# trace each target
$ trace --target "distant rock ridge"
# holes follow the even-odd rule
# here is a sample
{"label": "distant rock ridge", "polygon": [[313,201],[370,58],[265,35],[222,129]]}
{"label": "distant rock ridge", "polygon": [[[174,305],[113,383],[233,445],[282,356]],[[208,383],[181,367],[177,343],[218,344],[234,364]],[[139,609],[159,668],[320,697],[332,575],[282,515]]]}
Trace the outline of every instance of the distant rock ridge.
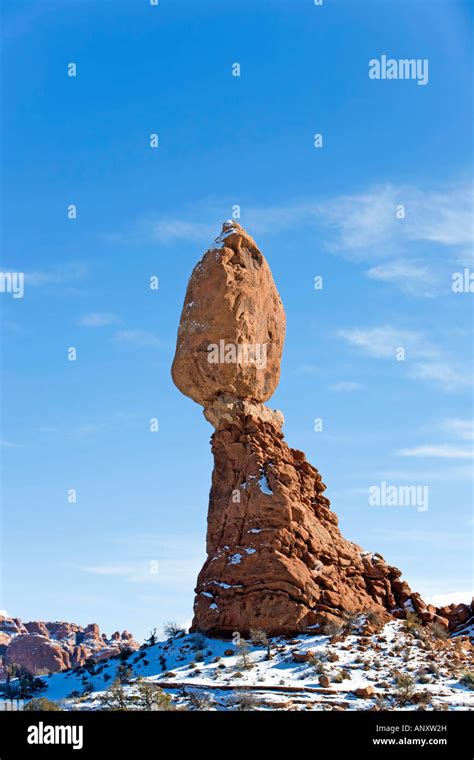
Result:
{"label": "distant rock ridge", "polygon": [[5,677],[5,666],[16,665],[23,668],[33,675],[56,672],[82,666],[86,660],[92,657],[97,661],[117,655],[125,648],[131,650],[138,649],[139,645],[128,631],[114,632],[110,638],[101,633],[98,624],[89,624],[86,628],[76,624],[61,621],[53,622],[33,621],[24,623],[18,618],[0,616],[0,679]]}
{"label": "distant rock ridge", "polygon": [[437,608],[424,602],[401,578],[401,571],[385,562],[381,554],[372,554],[342,537],[337,518],[324,494],[325,486],[320,475],[300,451],[288,447],[281,431],[284,415],[263,405],[278,385],[285,332],[285,313],[267,262],[255,242],[237,222],[224,222],[222,233],[194,269],[189,282],[180,321],[171,377],[184,394],[203,406],[205,418],[216,428],[211,440],[214,463],[208,513],[207,558],[198,578],[192,628],[213,636],[230,637],[236,630],[245,636],[252,628],[263,628],[273,635],[320,631],[350,613],[375,613],[385,620],[414,612],[426,623],[434,622],[453,632],[466,626],[473,616],[473,606],[459,605]]}

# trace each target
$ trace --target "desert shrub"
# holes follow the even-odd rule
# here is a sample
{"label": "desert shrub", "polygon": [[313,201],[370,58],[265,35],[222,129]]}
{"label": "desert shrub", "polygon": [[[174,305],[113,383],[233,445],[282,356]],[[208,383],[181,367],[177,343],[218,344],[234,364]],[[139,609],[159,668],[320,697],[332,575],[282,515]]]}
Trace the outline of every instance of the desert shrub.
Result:
{"label": "desert shrub", "polygon": [[9,698],[29,699],[39,692],[43,691],[47,686],[45,681],[30,674],[27,670],[22,667],[14,665],[12,669],[11,675],[16,677],[17,681],[13,684],[9,681],[7,691]]}
{"label": "desert shrub", "polygon": [[192,636],[190,640],[191,648],[195,651],[203,651],[206,646],[207,640],[203,633],[197,630]]}
{"label": "desert shrub", "polygon": [[44,697],[34,698],[25,704],[24,709],[26,711],[60,711],[60,709],[56,703]]}
{"label": "desert shrub", "polygon": [[[167,668],[167,662],[165,656],[162,654],[160,654],[159,659],[159,663],[161,670],[161,671],[165,671]],[[144,661],[143,659],[144,664],[148,665],[148,661],[144,659]]]}
{"label": "desert shrub", "polygon": [[272,657],[271,649],[272,641],[269,635],[268,631],[262,628],[255,628],[250,630],[250,635],[253,646],[264,646],[266,649],[266,659],[270,660]]}
{"label": "desert shrub", "polygon": [[357,629],[360,624],[360,614],[346,611],[343,614],[343,627],[344,633],[349,634],[353,633]]}
{"label": "desert shrub", "polygon": [[188,699],[190,708],[197,711],[206,711],[211,710],[212,702],[207,695],[203,694],[198,691],[188,691],[184,690],[184,696]]}
{"label": "desert shrub", "polygon": [[308,661],[308,662],[317,674],[321,674],[322,675],[326,674],[326,664],[321,658],[317,656],[312,656]]}
{"label": "desert shrub", "polygon": [[418,683],[421,684],[427,684],[431,682],[431,679],[429,675],[427,674],[420,674],[418,678]]}
{"label": "desert shrub", "polygon": [[236,646],[238,654],[238,658],[237,662],[236,667],[244,670],[248,670],[253,668],[253,663],[250,657],[249,650],[249,645],[245,640],[241,638]]}
{"label": "desert shrub", "polygon": [[372,609],[366,616],[366,621],[372,626],[377,629],[380,629],[383,625],[383,620],[380,614]]}
{"label": "desert shrub", "polygon": [[238,693],[228,699],[228,704],[230,708],[239,711],[249,711],[257,709],[260,703],[250,692],[243,691],[245,692]]}
{"label": "desert shrub", "polygon": [[438,621],[434,621],[430,624],[429,628],[435,638],[441,640],[446,640],[450,638],[449,631],[442,625]]}
{"label": "desert shrub", "polygon": [[149,711],[168,711],[173,709],[171,697],[155,684],[144,680],[139,677],[136,682],[136,688],[137,694],[134,700],[134,705],[139,709]]}
{"label": "desert shrub", "polygon": [[396,697],[399,704],[403,706],[410,702],[413,696],[414,679],[410,674],[401,674],[396,675],[395,681],[397,689],[396,690]]}
{"label": "desert shrub", "polygon": [[134,651],[128,644],[121,644],[119,653],[117,656],[119,660],[123,662],[127,660],[131,655]]}
{"label": "desert shrub", "polygon": [[164,632],[167,638],[170,639],[181,638],[186,635],[186,630],[180,625],[175,622],[168,622],[164,627]]}
{"label": "desert shrub", "polygon": [[117,677],[109,688],[99,697],[102,707],[107,710],[116,711],[125,711],[129,710],[129,700],[123,686]]}
{"label": "desert shrub", "polygon": [[433,696],[429,689],[425,689],[420,691],[413,693],[412,697],[412,701],[418,704],[426,705],[430,704]]}
{"label": "desert shrub", "polygon": [[329,636],[332,638],[340,635],[344,632],[344,628],[342,624],[338,622],[331,620],[324,625],[323,632],[324,634]]}
{"label": "desert shrub", "polygon": [[405,631],[411,632],[418,631],[422,626],[422,621],[415,612],[407,610],[405,614],[406,616],[404,623],[404,627]]}
{"label": "desert shrub", "polygon": [[133,677],[133,668],[129,665],[124,664],[126,663],[121,663],[117,670],[117,676],[121,684],[128,685],[131,681]]}
{"label": "desert shrub", "polygon": [[465,671],[462,675],[460,679],[460,683],[465,686],[467,686],[470,690],[474,690],[474,671]]}
{"label": "desert shrub", "polygon": [[198,662],[203,662],[204,660],[204,654],[202,650],[199,650],[195,652],[195,661]]}
{"label": "desert shrub", "polygon": [[95,675],[96,673],[96,661],[92,658],[88,658],[84,663],[84,670],[90,675]]}
{"label": "desert shrub", "polygon": [[380,710],[384,711],[389,709],[389,705],[388,701],[383,695],[379,694],[378,693],[375,697],[375,701],[374,706],[376,710]]}

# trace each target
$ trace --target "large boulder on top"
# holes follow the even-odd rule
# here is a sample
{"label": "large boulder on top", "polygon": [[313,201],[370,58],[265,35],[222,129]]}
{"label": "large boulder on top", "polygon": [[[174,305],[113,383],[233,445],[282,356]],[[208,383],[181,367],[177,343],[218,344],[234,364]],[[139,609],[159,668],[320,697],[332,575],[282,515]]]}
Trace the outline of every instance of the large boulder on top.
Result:
{"label": "large boulder on top", "polygon": [[237,222],[225,222],[221,234],[193,270],[187,289],[178,332],[176,352],[172,367],[172,378],[181,392],[206,408],[222,394],[259,403],[270,398],[278,384],[280,373],[280,364],[285,334],[285,318],[284,309],[267,262],[254,241]]}

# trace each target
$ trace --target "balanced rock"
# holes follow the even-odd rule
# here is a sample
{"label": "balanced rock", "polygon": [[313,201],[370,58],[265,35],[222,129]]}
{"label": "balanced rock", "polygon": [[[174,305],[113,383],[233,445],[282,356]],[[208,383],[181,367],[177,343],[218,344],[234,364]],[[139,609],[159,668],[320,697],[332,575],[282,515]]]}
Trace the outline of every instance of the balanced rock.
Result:
{"label": "balanced rock", "polygon": [[253,239],[235,222],[225,222],[220,236],[195,267],[189,282],[180,321],[176,352],[172,367],[173,380],[181,392],[206,407],[222,394],[227,394],[236,398],[262,402],[270,397],[278,384],[285,331],[285,314],[268,265]]}
{"label": "balanced rock", "polygon": [[368,552],[341,536],[338,520],[324,494],[325,486],[319,473],[306,459],[303,453],[286,445],[282,432],[283,415],[263,405],[278,385],[285,328],[285,314],[269,268],[254,240],[236,222],[226,222],[220,235],[192,272],[182,312],[171,376],[179,389],[204,407],[204,414],[215,430],[211,440],[214,465],[209,503],[207,535],[207,558],[198,576],[192,628],[215,636],[230,637],[236,631],[246,636],[252,628],[263,628],[271,635],[330,630],[334,634],[350,615],[373,612],[381,623],[393,616],[404,617],[409,609],[427,621],[441,618],[452,631],[453,624],[467,626],[472,607],[454,606],[442,612],[426,605],[401,577],[401,571],[385,562],[381,555]]}

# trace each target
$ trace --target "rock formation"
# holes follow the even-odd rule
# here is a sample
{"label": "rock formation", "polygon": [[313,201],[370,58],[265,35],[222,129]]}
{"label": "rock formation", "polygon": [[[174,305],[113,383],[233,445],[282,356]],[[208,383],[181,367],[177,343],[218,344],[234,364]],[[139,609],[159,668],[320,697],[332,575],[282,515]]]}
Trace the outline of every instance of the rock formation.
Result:
{"label": "rock formation", "polygon": [[132,635],[125,630],[122,634],[115,632],[109,640],[100,630],[98,624],[90,624],[84,628],[76,624],[64,622],[51,622],[33,621],[23,624],[20,619],[0,616],[0,679],[5,665],[16,665],[23,668],[33,675],[56,672],[83,665],[87,659],[92,658],[97,661],[118,655],[125,648],[134,650],[140,648]]}
{"label": "rock formation", "polygon": [[[172,368],[173,381],[182,392],[206,408],[224,394],[240,399],[258,403],[269,399],[278,384],[285,331],[285,314],[268,265],[253,239],[237,223],[224,223],[222,234],[217,239],[215,245],[196,266],[189,282],[179,328],[176,352]],[[233,355],[239,348],[245,353],[238,362]]]}
{"label": "rock formation", "polygon": [[436,621],[451,630],[473,610],[465,605],[439,610],[423,602],[400,577],[402,572],[385,562],[381,555],[367,552],[341,535],[320,475],[300,451],[287,447],[282,434],[283,415],[263,405],[277,387],[285,332],[284,311],[269,268],[254,240],[235,222],[225,222],[220,236],[194,269],[189,282],[180,321],[172,377],[179,390],[204,407],[204,416],[216,428],[211,440],[214,464],[208,514],[207,559],[197,580],[193,627],[210,635],[227,637],[236,631],[246,636],[251,628],[263,628],[273,635],[320,630],[350,613],[375,612],[382,618],[403,617],[407,610],[415,612],[426,622]]}

